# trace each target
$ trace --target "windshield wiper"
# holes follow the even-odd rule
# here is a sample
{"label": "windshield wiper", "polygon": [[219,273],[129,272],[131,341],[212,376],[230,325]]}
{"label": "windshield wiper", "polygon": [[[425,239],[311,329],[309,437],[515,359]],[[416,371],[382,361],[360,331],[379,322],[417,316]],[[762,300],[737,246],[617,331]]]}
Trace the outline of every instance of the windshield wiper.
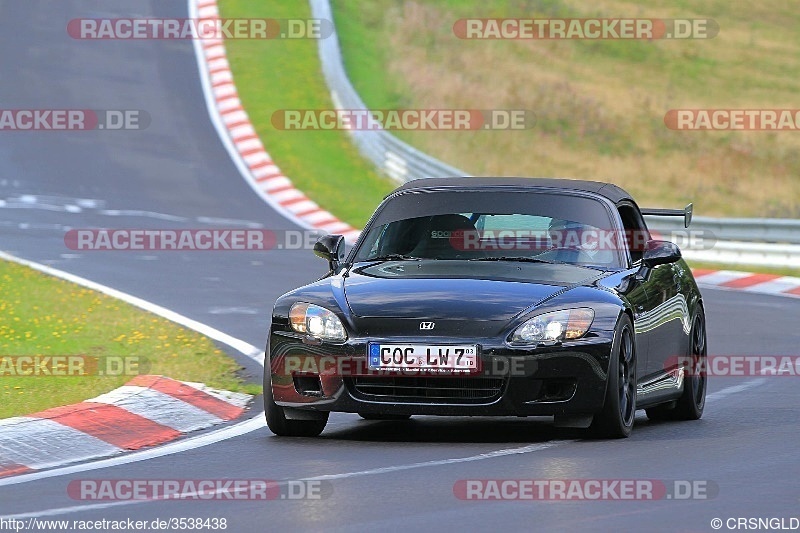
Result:
{"label": "windshield wiper", "polygon": [[527,257],[499,256],[493,257],[486,257],[469,259],[469,261],[498,261],[521,262],[539,263],[548,264],[561,264],[603,271],[609,270],[605,267],[597,265],[579,264],[553,260],[546,260],[537,258]]}
{"label": "windshield wiper", "polygon": [[562,264],[562,262],[556,261],[551,261],[530,257],[506,256],[493,256],[489,257],[482,257],[469,259],[469,261],[499,261],[522,262],[540,263],[549,264]]}
{"label": "windshield wiper", "polygon": [[399,254],[386,254],[386,255],[365,259],[367,261],[419,261],[423,258]]}

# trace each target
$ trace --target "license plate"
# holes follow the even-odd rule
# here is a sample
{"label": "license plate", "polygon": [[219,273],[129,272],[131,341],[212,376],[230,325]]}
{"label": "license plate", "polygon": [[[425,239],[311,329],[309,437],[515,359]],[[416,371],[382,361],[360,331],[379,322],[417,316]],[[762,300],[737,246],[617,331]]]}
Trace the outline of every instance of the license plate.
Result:
{"label": "license plate", "polygon": [[442,371],[475,372],[480,371],[477,345],[426,345],[404,344],[386,344],[370,343],[368,347],[368,365],[370,369],[404,370],[411,369]]}

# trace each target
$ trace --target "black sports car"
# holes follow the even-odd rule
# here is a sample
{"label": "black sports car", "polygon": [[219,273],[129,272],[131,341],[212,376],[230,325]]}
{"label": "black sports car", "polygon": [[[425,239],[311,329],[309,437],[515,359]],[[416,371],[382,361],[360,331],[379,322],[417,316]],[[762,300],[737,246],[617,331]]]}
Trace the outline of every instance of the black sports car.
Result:
{"label": "black sports car", "polygon": [[699,419],[703,412],[706,389],[705,365],[706,349],[705,321],[701,294],[676,244],[652,239],[641,214],[684,216],[688,227],[692,205],[683,210],[640,210],[629,194],[615,185],[588,181],[521,178],[451,178],[416,180],[403,185],[383,200],[347,256],[342,236],[324,235],[315,246],[315,253],[329,261],[330,271],[324,278],[279,297],[274,307],[266,354],[264,399],[267,424],[276,435],[315,436],[323,431],[330,411],[357,413],[367,419],[405,419],[413,415],[517,416],[552,415],[557,426],[589,428],[602,437],[626,437],[631,433],[636,409],[645,409],[649,418]]}

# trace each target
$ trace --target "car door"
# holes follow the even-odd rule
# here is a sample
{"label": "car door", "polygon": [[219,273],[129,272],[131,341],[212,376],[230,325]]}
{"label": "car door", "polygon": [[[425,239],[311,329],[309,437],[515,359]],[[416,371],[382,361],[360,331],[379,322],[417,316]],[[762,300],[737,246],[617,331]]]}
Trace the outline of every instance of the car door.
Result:
{"label": "car door", "polygon": [[626,241],[632,265],[638,269],[636,278],[641,284],[641,292],[633,303],[636,314],[634,322],[637,335],[646,349],[639,352],[637,370],[641,382],[647,382],[663,374],[670,358],[680,354],[682,322],[682,309],[685,309],[685,301],[678,287],[681,277],[675,272],[675,264],[659,265],[653,268],[642,268],[642,258],[650,235],[643,218],[637,206],[631,202],[624,201],[617,205],[626,235]]}
{"label": "car door", "polygon": [[675,263],[656,266],[645,278],[645,285],[648,296],[648,304],[647,323],[652,332],[650,336],[652,344],[648,354],[645,371],[648,376],[655,376],[666,371],[670,361],[674,361],[685,353],[684,342],[684,317],[686,313],[686,301],[678,286],[680,282],[680,276],[676,271],[677,265]]}
{"label": "car door", "polygon": [[638,363],[637,364],[637,382],[643,382],[646,377],[644,372],[646,363],[650,349],[651,339],[651,332],[641,328],[642,318],[645,314],[648,307],[648,295],[643,281],[636,276],[636,267],[630,271],[629,275],[624,278],[621,285],[616,288],[629,302],[632,306],[634,317],[635,345]]}
{"label": "car door", "polygon": [[630,275],[626,277],[619,290],[631,304],[634,316],[634,326],[636,341],[637,365],[637,381],[641,383],[646,382],[649,376],[648,363],[655,342],[652,338],[654,333],[650,327],[648,320],[655,306],[655,299],[651,296],[647,286],[648,280],[639,276],[642,257],[642,247],[637,244],[640,240],[646,242],[649,235],[637,207],[629,202],[622,202],[617,207],[626,238],[622,241],[628,244],[624,254],[630,262]]}
{"label": "car door", "polygon": [[[639,275],[646,296],[641,303],[642,307],[639,322],[636,326],[637,333],[647,338],[648,349],[645,356],[639,358],[638,374],[646,381],[664,374],[669,364],[685,353],[686,325],[685,319],[687,308],[681,285],[684,275],[682,263],[661,264],[649,269],[641,269]],[[640,266],[644,248],[650,236],[641,214],[635,204],[623,203],[618,206],[628,237],[632,260]]]}

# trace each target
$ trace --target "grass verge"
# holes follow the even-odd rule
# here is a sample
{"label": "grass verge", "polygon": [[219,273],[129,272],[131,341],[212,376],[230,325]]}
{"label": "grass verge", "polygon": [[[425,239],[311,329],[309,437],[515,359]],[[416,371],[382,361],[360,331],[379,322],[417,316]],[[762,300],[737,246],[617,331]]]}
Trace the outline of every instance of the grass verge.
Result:
{"label": "grass verge", "polygon": [[[710,0],[690,3],[659,0],[646,5],[628,0],[609,0],[596,4],[575,0],[519,1],[449,0],[376,2],[368,0],[333,0],[334,14],[349,78],[371,108],[472,109],[531,109],[538,115],[533,129],[510,131],[406,131],[397,135],[427,153],[474,174],[568,177],[610,181],[628,189],[641,205],[679,206],[693,200],[697,213],[712,216],[800,217],[800,136],[797,131],[673,131],[664,126],[665,113],[671,109],[794,109],[800,80],[792,74],[800,68],[800,48],[795,33],[800,17],[789,0],[729,5]],[[559,18],[713,18],[720,26],[719,34],[712,39],[656,40],[467,40],[455,38],[452,25],[458,18]]]}
{"label": "grass verge", "polygon": [[79,402],[119,387],[133,377],[129,375],[46,376],[19,376],[7,362],[13,356],[37,356],[82,355],[93,357],[139,357],[140,371],[185,381],[202,382],[212,387],[253,394],[260,394],[260,386],[244,383],[237,375],[239,365],[215,346],[211,340],[197,333],[110,297],[11,262],[0,261],[0,364],[6,359],[6,366],[0,366],[0,418],[28,414],[52,407]]}
{"label": "grass verge", "polygon": [[[321,206],[355,227],[363,227],[380,200],[397,185],[378,175],[371,163],[361,157],[346,131],[281,131],[272,126],[271,117],[275,111],[283,109],[329,109],[333,107],[320,67],[316,41],[312,39],[238,40],[226,40],[227,54],[241,100],[256,130],[274,161],[296,186]],[[222,0],[218,3],[223,18],[251,18],[310,19],[310,7],[305,0],[280,1]]]}

